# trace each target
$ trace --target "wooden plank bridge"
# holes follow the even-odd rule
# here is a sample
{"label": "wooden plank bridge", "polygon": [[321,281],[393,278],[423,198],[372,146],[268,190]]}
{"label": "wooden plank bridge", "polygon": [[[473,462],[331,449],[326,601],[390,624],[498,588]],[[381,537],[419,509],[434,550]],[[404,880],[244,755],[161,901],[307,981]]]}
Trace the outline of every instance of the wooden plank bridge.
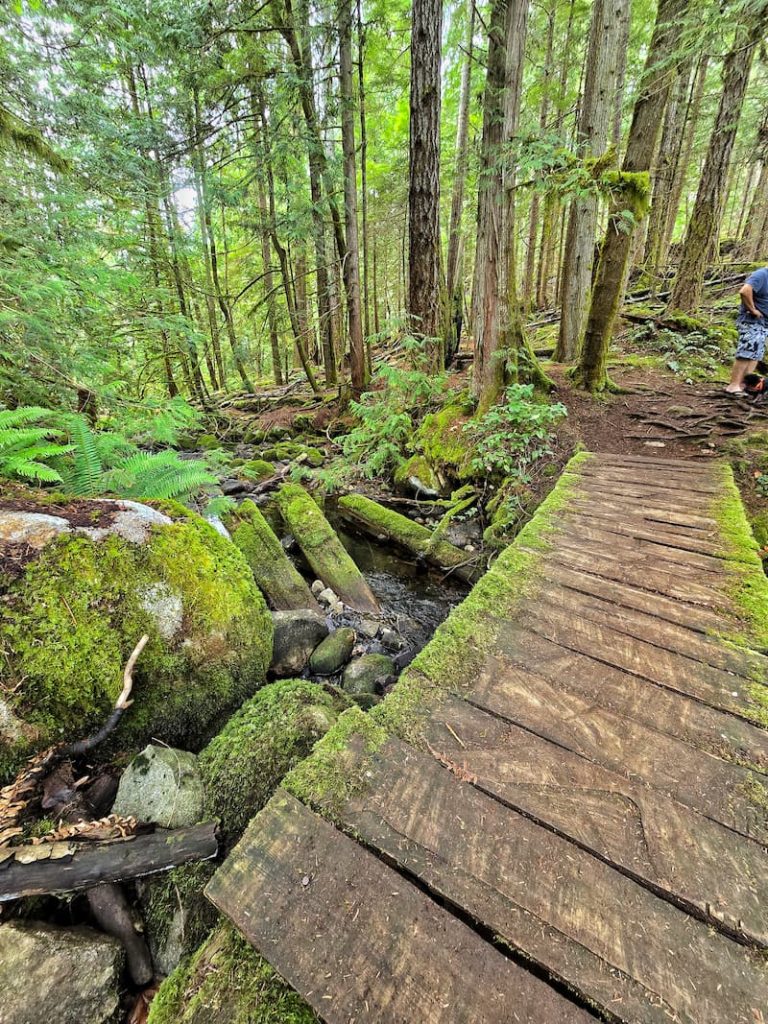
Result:
{"label": "wooden plank bridge", "polygon": [[651,1024],[767,1024],[768,874],[765,863],[768,838],[768,660],[764,654],[768,589],[729,470],[720,464],[605,455],[576,457],[536,516],[439,630],[386,700],[368,716],[353,708],[286,781],[209,884],[208,896],[329,1024],[480,1024],[606,1021]]}

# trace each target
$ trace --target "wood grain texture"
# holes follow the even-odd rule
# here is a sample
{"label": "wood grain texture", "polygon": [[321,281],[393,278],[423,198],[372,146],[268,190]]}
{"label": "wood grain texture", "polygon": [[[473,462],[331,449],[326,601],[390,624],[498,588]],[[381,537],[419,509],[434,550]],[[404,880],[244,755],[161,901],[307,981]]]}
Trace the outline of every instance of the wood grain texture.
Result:
{"label": "wood grain texture", "polygon": [[205,891],[209,897],[329,1024],[498,1024],[516,1020],[537,1024],[586,1024],[594,1018],[505,956],[381,861],[281,790],[255,818],[243,838]]}

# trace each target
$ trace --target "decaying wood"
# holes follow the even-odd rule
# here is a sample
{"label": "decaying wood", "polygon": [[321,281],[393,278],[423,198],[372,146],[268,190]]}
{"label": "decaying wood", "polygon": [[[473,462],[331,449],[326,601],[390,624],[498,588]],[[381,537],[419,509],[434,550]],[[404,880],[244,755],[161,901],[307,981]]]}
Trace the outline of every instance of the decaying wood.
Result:
{"label": "decaying wood", "polygon": [[0,853],[0,902],[27,896],[70,892],[91,888],[106,882],[119,882],[167,870],[184,863],[213,858],[217,852],[216,826],[213,822],[188,828],[169,830],[156,830],[148,834],[131,836],[119,840],[84,843],[82,833],[76,833],[73,839],[8,848]]}

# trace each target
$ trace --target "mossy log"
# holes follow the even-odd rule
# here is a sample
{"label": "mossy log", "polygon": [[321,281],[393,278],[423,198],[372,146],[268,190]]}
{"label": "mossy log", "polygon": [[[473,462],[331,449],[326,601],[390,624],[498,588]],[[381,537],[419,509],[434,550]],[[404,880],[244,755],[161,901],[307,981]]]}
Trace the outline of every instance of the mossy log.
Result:
{"label": "mossy log", "polygon": [[307,492],[300,485],[286,484],[278,492],[277,499],[281,514],[313,570],[322,581],[333,590],[346,605],[358,611],[376,614],[380,611],[378,602],[359,569],[344,548],[330,524]]}
{"label": "mossy log", "polygon": [[278,538],[272,530],[259,509],[252,501],[248,500],[241,503],[237,509],[227,520],[227,526],[237,547],[242,551],[259,587],[274,610],[294,610],[307,608],[320,612],[319,606],[308,586],[286,554]]}
{"label": "mossy log", "polygon": [[460,579],[471,582],[478,577],[478,567],[467,564],[470,560],[468,554],[447,541],[434,538],[432,531],[397,512],[387,508],[362,495],[346,495],[339,500],[339,511],[343,518],[349,523],[380,541],[387,541],[444,571],[449,571]]}

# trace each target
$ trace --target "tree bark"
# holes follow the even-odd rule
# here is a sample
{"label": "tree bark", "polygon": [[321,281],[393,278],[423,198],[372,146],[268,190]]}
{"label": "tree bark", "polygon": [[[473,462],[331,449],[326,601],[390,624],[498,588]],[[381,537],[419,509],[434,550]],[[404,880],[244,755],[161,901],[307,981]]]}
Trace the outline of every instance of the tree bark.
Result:
{"label": "tree bark", "polygon": [[725,59],[723,67],[723,89],[717,114],[700,180],[693,212],[687,228],[678,270],[671,292],[669,308],[686,312],[694,310],[700,305],[705,272],[718,244],[724,206],[726,186],[732,152],[756,47],[764,32],[766,20],[766,5],[762,4],[761,12],[750,25],[743,23],[737,27],[733,47]]}
{"label": "tree bark", "polygon": [[635,103],[626,152],[622,166],[622,175],[631,175],[623,180],[628,194],[619,194],[612,204],[605,236],[602,244],[581,357],[576,378],[586,388],[593,391],[604,389],[607,383],[606,363],[609,345],[623,295],[633,235],[632,230],[628,230],[622,216],[629,205],[637,220],[642,216],[649,186],[648,176],[661,130],[664,112],[679,61],[676,57],[685,17],[690,0],[660,0],[653,34],[637,99]]}
{"label": "tree bark", "polygon": [[[366,339],[370,336],[369,253],[368,208],[367,167],[367,136],[365,83],[364,68],[365,32],[362,21],[361,0],[356,0],[358,57],[358,89],[360,132],[361,195],[362,231],[363,298],[364,332]],[[368,359],[370,371],[370,346],[368,346]]]}
{"label": "tree bark", "polygon": [[745,259],[756,260],[768,251],[768,241],[765,237],[764,226],[768,212],[768,111],[767,109],[758,130],[755,150],[756,160],[759,165],[759,175],[756,186],[753,191],[748,215],[741,234],[740,251]]}
{"label": "tree bark", "polygon": [[346,254],[343,271],[347,301],[347,310],[350,353],[350,377],[353,391],[359,394],[364,388],[367,381],[367,373],[361,311],[357,209],[357,193],[355,147],[355,125],[352,61],[352,0],[340,0],[338,11],[341,117],[344,178],[344,199],[346,242]]}
{"label": "tree bark", "polygon": [[[625,58],[620,57],[620,46],[625,29],[629,0],[595,0],[592,10],[584,86],[577,132],[577,152],[584,157],[597,157],[606,150],[613,112],[617,101],[620,71]],[[575,198],[571,206],[566,241],[567,259],[563,268],[560,330],[554,357],[556,361],[571,361],[578,354],[588,307],[588,295],[592,279],[598,211],[598,197],[594,193]]]}
{"label": "tree bark", "polygon": [[440,198],[440,117],[441,95],[440,69],[442,20],[442,0],[414,0],[412,8],[410,95],[410,134],[408,212],[409,220],[408,249],[408,278],[407,311],[411,333],[424,339],[426,354],[431,368],[441,369],[445,363],[442,348],[443,324],[439,214]]}
{"label": "tree bark", "polygon": [[459,259],[461,244],[461,232],[467,169],[468,146],[469,108],[471,89],[471,77],[473,58],[473,47],[476,11],[474,0],[468,0],[468,25],[465,46],[465,61],[463,65],[456,139],[455,162],[448,241],[446,285],[447,300],[451,307],[445,363],[449,364],[459,345],[460,338],[455,325],[463,307],[463,288],[459,273]]}

